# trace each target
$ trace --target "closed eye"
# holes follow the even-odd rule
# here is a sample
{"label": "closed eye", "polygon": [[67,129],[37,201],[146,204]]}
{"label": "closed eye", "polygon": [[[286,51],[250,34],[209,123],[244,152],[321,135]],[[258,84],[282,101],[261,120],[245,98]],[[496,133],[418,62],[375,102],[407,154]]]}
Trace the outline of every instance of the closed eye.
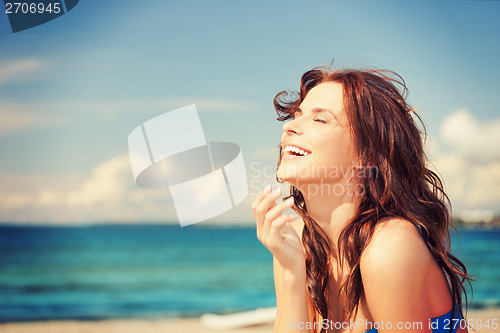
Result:
{"label": "closed eye", "polygon": [[328,121],[324,119],[318,118],[312,120],[316,121],[314,122],[327,123],[328,123]]}

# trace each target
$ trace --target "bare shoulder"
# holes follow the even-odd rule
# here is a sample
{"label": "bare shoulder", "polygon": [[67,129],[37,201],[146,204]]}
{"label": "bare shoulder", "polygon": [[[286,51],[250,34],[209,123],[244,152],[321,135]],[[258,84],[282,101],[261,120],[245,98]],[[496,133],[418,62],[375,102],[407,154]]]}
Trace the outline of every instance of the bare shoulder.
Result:
{"label": "bare shoulder", "polygon": [[[427,291],[429,286],[428,277],[435,263],[417,228],[410,222],[401,218],[391,218],[380,221],[375,230],[372,238],[363,252],[360,259],[360,269],[365,297],[371,316],[375,320],[399,320],[404,319],[410,321],[417,317],[431,318],[431,311]],[[417,312],[415,304],[419,305]]]}
{"label": "bare shoulder", "polygon": [[[371,239],[368,245],[363,252],[360,262],[360,267],[363,275],[367,278],[372,274],[379,274],[385,270],[392,272],[400,270],[404,270],[408,272],[416,270],[422,272],[426,270],[432,262],[432,257],[416,226],[407,220],[402,218],[388,218],[379,222]],[[414,269],[408,270],[409,266]]]}

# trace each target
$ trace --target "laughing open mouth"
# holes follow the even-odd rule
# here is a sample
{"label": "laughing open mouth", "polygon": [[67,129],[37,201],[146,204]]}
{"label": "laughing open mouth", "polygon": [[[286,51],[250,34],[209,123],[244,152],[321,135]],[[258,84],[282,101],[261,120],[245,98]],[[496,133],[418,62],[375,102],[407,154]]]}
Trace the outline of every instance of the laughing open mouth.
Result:
{"label": "laughing open mouth", "polygon": [[306,156],[310,154],[311,154],[311,152],[306,150],[304,150],[298,147],[287,145],[289,146],[285,146],[284,151],[286,153],[295,156]]}

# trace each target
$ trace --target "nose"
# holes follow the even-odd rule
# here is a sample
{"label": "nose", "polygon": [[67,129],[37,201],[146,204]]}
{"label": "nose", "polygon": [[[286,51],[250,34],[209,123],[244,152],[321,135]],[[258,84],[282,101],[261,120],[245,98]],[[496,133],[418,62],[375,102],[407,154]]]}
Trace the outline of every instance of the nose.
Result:
{"label": "nose", "polygon": [[296,134],[298,135],[302,134],[302,130],[299,125],[298,122],[299,119],[293,119],[288,121],[283,124],[283,130],[287,135]]}

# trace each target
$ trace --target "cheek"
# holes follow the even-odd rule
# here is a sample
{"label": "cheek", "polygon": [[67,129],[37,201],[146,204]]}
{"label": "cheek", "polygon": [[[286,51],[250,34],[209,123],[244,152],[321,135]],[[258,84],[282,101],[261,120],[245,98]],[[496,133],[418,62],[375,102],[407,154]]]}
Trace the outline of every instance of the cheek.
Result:
{"label": "cheek", "polygon": [[323,164],[344,167],[351,167],[355,161],[355,151],[353,143],[349,135],[345,133],[333,133],[329,135],[317,138],[318,146],[321,147],[318,152],[317,156]]}

